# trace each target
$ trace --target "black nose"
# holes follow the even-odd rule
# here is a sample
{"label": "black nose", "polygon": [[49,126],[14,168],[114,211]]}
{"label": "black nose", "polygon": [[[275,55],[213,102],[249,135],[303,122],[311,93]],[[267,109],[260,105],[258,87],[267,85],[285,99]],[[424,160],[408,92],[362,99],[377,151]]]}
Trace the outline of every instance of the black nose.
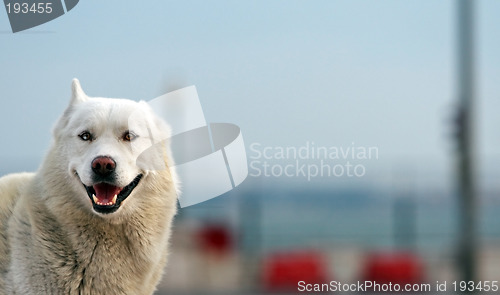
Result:
{"label": "black nose", "polygon": [[110,157],[104,156],[100,156],[95,158],[92,162],[91,166],[94,173],[100,176],[106,176],[114,172],[116,166],[116,162]]}

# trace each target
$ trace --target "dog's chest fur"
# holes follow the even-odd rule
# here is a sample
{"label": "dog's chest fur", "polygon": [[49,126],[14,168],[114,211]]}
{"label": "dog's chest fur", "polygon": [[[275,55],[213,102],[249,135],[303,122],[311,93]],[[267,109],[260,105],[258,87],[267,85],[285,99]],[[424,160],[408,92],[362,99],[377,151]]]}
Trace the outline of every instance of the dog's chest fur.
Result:
{"label": "dog's chest fur", "polygon": [[[142,215],[131,219],[126,223],[113,224],[98,218],[91,218],[84,215],[74,216],[78,222],[61,224],[55,216],[48,214],[44,204],[38,203],[31,207],[31,212],[11,221],[16,224],[16,232],[11,232],[12,238],[24,241],[22,246],[12,250],[13,259],[23,261],[22,265],[13,265],[12,274],[16,287],[10,293],[15,294],[30,294],[31,290],[42,291],[46,294],[151,294],[154,289],[152,282],[157,281],[165,264],[168,239],[168,232],[164,229],[169,227],[169,218],[158,216],[154,219],[148,219],[152,223],[144,224]],[[21,282],[15,277],[17,271],[24,274]],[[31,257],[20,257],[29,253]]]}

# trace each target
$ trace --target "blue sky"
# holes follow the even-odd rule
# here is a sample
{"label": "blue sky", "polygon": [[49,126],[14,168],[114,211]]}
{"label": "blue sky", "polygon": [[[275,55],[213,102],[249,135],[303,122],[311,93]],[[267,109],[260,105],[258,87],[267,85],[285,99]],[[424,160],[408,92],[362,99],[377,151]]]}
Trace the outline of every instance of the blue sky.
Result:
{"label": "blue sky", "polygon": [[[12,34],[5,11],[0,11],[0,82],[2,141],[0,148],[0,165],[10,165],[8,171],[17,171],[11,164],[18,159],[30,159],[29,168],[36,167],[50,144],[50,130],[69,100],[70,79],[78,77],[88,95],[148,100],[181,86],[196,85],[208,121],[235,123],[241,127],[246,144],[257,142],[267,145],[299,146],[308,141],[327,146],[363,145],[380,147],[380,158],[376,165],[386,167],[424,164],[432,170],[448,171],[453,147],[449,139],[450,129],[447,124],[451,120],[456,91],[455,1],[113,1],[81,1],[72,11],[51,22],[24,32]],[[499,1],[477,1],[477,150],[483,163],[498,162],[500,147],[498,110],[500,106],[500,34]],[[484,172],[498,176],[498,168]]]}

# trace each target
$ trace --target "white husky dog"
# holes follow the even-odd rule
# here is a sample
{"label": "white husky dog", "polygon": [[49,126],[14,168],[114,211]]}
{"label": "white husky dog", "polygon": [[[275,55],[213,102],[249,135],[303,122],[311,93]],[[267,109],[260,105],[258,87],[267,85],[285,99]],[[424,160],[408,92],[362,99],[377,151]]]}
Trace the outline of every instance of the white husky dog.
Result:
{"label": "white husky dog", "polygon": [[[124,99],[90,98],[82,90],[76,78],[72,85],[72,96],[71,103],[57,123],[53,132],[54,142],[38,172],[8,175],[0,179],[0,294],[153,294],[166,262],[168,242],[172,220],[176,212],[177,202],[176,177],[166,139],[171,131],[167,124],[155,116],[147,104]],[[153,144],[160,149],[150,149]]]}

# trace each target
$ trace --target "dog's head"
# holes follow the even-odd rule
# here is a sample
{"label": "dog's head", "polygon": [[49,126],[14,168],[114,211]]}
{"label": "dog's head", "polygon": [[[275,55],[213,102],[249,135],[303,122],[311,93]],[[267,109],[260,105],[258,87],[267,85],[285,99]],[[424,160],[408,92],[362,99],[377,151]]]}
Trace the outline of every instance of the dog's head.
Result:
{"label": "dog's head", "polygon": [[[72,191],[87,204],[91,204],[92,210],[100,215],[107,216],[113,215],[124,206],[125,201],[133,207],[144,196],[152,193],[147,191],[157,188],[144,188],[147,177],[161,170],[168,172],[171,185],[175,185],[175,175],[171,175],[168,145],[159,143],[165,143],[171,133],[168,125],[157,117],[145,102],[136,102],[131,100],[88,97],[81,88],[79,81],[75,79],[72,85],[72,96],[70,104],[56,125],[54,131],[55,143],[57,152],[56,159],[50,159],[64,166],[55,169],[63,169],[71,183]],[[151,146],[161,147],[152,152]]]}

